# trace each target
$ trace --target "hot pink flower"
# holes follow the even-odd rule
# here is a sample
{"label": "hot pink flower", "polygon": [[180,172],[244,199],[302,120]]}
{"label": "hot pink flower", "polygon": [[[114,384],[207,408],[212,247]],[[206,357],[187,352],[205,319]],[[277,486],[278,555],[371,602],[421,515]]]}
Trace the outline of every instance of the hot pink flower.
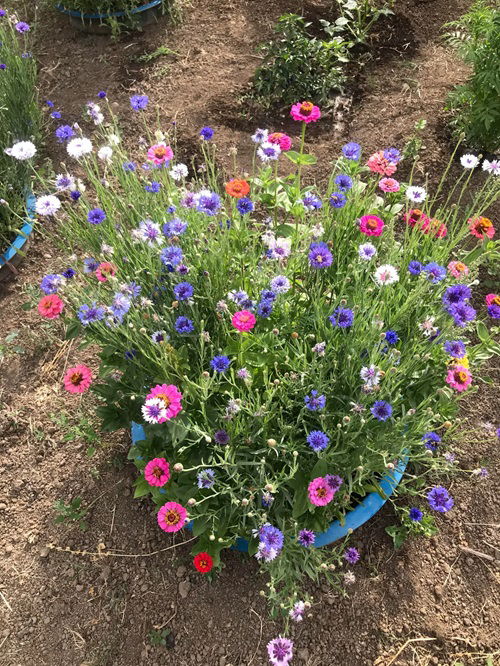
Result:
{"label": "hot pink flower", "polygon": [[116,266],[110,262],[101,262],[95,272],[97,279],[101,282],[106,282],[109,278],[114,276],[117,270]]}
{"label": "hot pink flower", "polygon": [[170,472],[169,463],[163,458],[155,458],[147,463],[144,472],[145,479],[149,485],[160,487],[165,485],[170,478]]}
{"label": "hot pink flower", "polygon": [[308,495],[311,503],[316,506],[326,506],[333,498],[335,493],[332,487],[328,483],[326,479],[322,477],[317,477],[310,482],[308,488]]}
{"label": "hot pink flower", "polygon": [[161,423],[174,418],[182,409],[181,401],[183,397],[183,395],[175,385],[168,385],[164,384],[155,386],[147,396],[147,400],[154,398],[162,400],[165,406],[167,414],[165,418],[161,418],[157,421]]}
{"label": "hot pink flower", "polygon": [[453,388],[459,392],[466,390],[472,381],[472,377],[469,369],[462,365],[455,365],[450,368],[446,377],[446,382]]}
{"label": "hot pink flower", "polygon": [[67,391],[73,394],[82,394],[89,388],[92,382],[92,371],[86,366],[81,364],[68,369],[64,377],[64,386]]}
{"label": "hot pink flower", "polygon": [[53,319],[58,318],[62,311],[64,307],[64,303],[57,294],[49,294],[42,297],[38,304],[38,310],[40,314],[44,317],[48,319]]}
{"label": "hot pink flower", "polygon": [[492,293],[486,295],[485,299],[486,303],[488,306],[493,305],[499,305],[500,307],[500,295]]}
{"label": "hot pink flower", "polygon": [[488,218],[480,216],[481,217],[471,218],[468,221],[470,229],[471,234],[477,237],[477,238],[484,239],[485,236],[491,239],[495,234],[495,229],[491,220]]}
{"label": "hot pink flower", "polygon": [[390,178],[385,178],[381,179],[378,185],[381,190],[387,193],[396,192],[400,191],[400,185],[398,181],[394,179],[389,177]]}
{"label": "hot pink flower", "polygon": [[463,263],[459,261],[451,261],[447,267],[449,271],[453,277],[458,278],[465,276],[469,274],[469,268]]}
{"label": "hot pink flower", "polygon": [[366,235],[371,236],[380,236],[382,232],[385,225],[382,219],[375,215],[366,215],[359,218],[359,225],[360,231]]}
{"label": "hot pink flower", "polygon": [[411,209],[409,212],[404,214],[403,217],[406,223],[413,227],[417,226],[417,227],[421,229],[429,224],[430,218],[424,213],[419,209]]}
{"label": "hot pink flower", "polygon": [[171,160],[173,156],[173,152],[170,146],[166,145],[163,141],[150,147],[147,154],[148,159],[156,165],[167,163]]}
{"label": "hot pink flower", "polygon": [[313,105],[313,103],[308,101],[303,102],[294,104],[291,109],[290,114],[294,120],[301,121],[306,123],[315,122],[321,118],[321,112],[318,106]]}
{"label": "hot pink flower", "polygon": [[268,136],[268,141],[275,144],[279,145],[281,151],[289,151],[292,146],[292,140],[287,134],[279,132],[275,132]]}
{"label": "hot pink flower", "polygon": [[256,322],[256,318],[251,312],[247,310],[243,310],[235,313],[232,318],[232,324],[238,331],[242,332],[246,332],[250,330],[255,326]]}
{"label": "hot pink flower", "polygon": [[187,515],[186,509],[176,502],[167,502],[158,510],[157,518],[160,528],[166,532],[177,532],[184,526]]}
{"label": "hot pink flower", "polygon": [[395,173],[397,169],[397,165],[387,159],[384,155],[384,151],[378,151],[370,156],[367,162],[367,165],[370,171],[386,176],[390,176]]}

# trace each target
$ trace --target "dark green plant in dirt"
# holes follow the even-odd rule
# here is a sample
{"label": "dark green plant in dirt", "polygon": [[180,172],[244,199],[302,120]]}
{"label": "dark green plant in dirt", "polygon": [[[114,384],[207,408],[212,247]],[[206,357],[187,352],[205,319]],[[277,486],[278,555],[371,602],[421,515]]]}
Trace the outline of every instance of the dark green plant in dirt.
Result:
{"label": "dark green plant in dirt", "polygon": [[487,0],[481,0],[473,5],[469,11],[456,21],[446,24],[446,28],[453,30],[446,34],[446,41],[454,47],[465,63],[471,66],[471,75],[465,83],[456,87],[449,95],[446,108],[452,113],[451,127],[455,135],[464,132],[466,142],[471,148],[493,152],[500,149],[500,8],[494,3]]}
{"label": "dark green plant in dirt", "polygon": [[78,523],[79,527],[84,532],[87,528],[87,524],[84,519],[88,512],[88,509],[81,506],[82,502],[81,498],[77,497],[67,504],[62,500],[58,500],[54,505],[54,509],[57,514],[54,523],[61,523],[65,522],[67,523],[74,522]]}

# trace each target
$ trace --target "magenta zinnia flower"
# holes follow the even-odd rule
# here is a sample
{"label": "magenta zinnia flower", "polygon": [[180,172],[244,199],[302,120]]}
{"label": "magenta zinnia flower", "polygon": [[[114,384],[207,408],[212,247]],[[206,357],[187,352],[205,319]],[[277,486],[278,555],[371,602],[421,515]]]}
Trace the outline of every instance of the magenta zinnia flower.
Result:
{"label": "magenta zinnia flower", "polygon": [[384,221],[379,217],[375,215],[365,215],[359,218],[359,225],[360,231],[366,235],[371,236],[381,236],[384,226]]}
{"label": "magenta zinnia flower", "polygon": [[73,394],[80,394],[85,392],[90,386],[92,382],[92,371],[86,366],[81,364],[79,365],[68,369],[64,377],[64,386],[67,391]]}
{"label": "magenta zinnia flower", "polygon": [[306,123],[315,122],[321,118],[321,112],[318,106],[313,105],[313,103],[308,101],[303,102],[294,104],[291,109],[290,114],[294,120],[301,121]]}
{"label": "magenta zinnia flower", "polygon": [[459,392],[466,390],[472,381],[472,377],[470,371],[465,366],[461,365],[453,365],[449,370],[446,378],[446,382],[453,388]]}
{"label": "magenta zinnia flower", "polygon": [[308,490],[309,499],[314,506],[326,506],[333,498],[335,493],[325,478],[321,477],[317,477],[309,483]]}
{"label": "magenta zinnia flower", "polygon": [[151,146],[148,151],[147,155],[148,159],[156,165],[167,163],[171,160],[173,156],[173,152],[170,146],[166,145],[163,141],[159,143]]}
{"label": "magenta zinnia flower", "polygon": [[176,502],[168,502],[160,508],[157,515],[158,523],[161,529],[167,532],[178,532],[184,525],[187,515],[186,509]]}
{"label": "magenta zinnia flower", "polygon": [[160,487],[166,484],[170,477],[169,463],[163,458],[155,458],[146,465],[144,472],[145,480],[152,486]]}

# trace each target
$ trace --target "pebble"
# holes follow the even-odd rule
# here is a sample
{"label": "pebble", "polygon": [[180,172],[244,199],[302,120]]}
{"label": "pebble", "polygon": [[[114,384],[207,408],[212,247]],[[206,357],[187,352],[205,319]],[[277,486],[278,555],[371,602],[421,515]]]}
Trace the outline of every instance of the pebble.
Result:
{"label": "pebble", "polygon": [[182,565],[178,567],[176,571],[176,576],[179,578],[183,578],[185,575],[187,571],[187,568],[183,565]]}
{"label": "pebble", "polygon": [[0,510],[4,510],[7,509],[7,504],[3,502],[0,502]]}
{"label": "pebble", "polygon": [[48,556],[49,552],[49,549],[46,547],[42,547],[39,554],[40,554],[40,557],[44,558]]}
{"label": "pebble", "polygon": [[190,590],[191,584],[188,580],[184,580],[179,583],[178,587],[178,591],[180,595],[183,599],[187,597]]}
{"label": "pebble", "polygon": [[437,585],[434,586],[434,592],[435,596],[439,599],[442,598],[443,594],[443,590],[444,591],[442,586],[437,584]]}

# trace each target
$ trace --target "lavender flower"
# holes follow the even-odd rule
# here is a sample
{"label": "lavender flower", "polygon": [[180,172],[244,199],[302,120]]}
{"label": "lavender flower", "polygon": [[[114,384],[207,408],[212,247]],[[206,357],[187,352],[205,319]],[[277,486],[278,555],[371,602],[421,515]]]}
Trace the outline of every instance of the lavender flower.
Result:
{"label": "lavender flower", "polygon": [[40,286],[41,290],[46,294],[53,294],[57,293],[58,289],[64,284],[64,276],[57,274],[47,274],[42,280]]}
{"label": "lavender flower", "polygon": [[188,318],[184,316],[179,316],[174,323],[174,327],[177,333],[185,335],[191,333],[194,329],[194,325],[192,321]]}
{"label": "lavender flower", "polygon": [[353,547],[349,547],[344,553],[343,556],[346,561],[350,564],[354,564],[359,561],[360,557],[360,555],[357,549]]}
{"label": "lavender flower", "polygon": [[208,489],[213,487],[215,483],[215,472],[212,468],[208,468],[199,472],[197,476],[197,484],[199,488]]}
{"label": "lavender flower", "polygon": [[333,261],[333,257],[326,243],[322,242],[318,243],[311,243],[308,257],[311,267],[316,269],[327,268],[331,265]]}
{"label": "lavender flower", "polygon": [[223,355],[219,355],[214,357],[210,362],[211,367],[218,373],[223,373],[227,371],[230,365],[231,361],[227,356]]}
{"label": "lavender flower", "polygon": [[346,308],[339,308],[341,307],[335,309],[332,315],[328,317],[329,320],[334,327],[347,328],[353,326],[354,314],[353,310]]}
{"label": "lavender flower", "polygon": [[307,548],[314,545],[316,536],[314,531],[307,529],[303,529],[299,531],[297,540],[299,544]]}
{"label": "lavender flower", "polygon": [[320,410],[324,408],[326,404],[326,397],[323,395],[318,395],[318,390],[312,390],[309,395],[305,395],[304,401],[307,408],[311,411],[316,411]]}
{"label": "lavender flower", "polygon": [[439,512],[444,513],[450,510],[454,505],[454,501],[445,488],[441,486],[436,486],[431,489],[427,495],[427,499],[431,508],[432,509]]}
{"label": "lavender flower", "polygon": [[437,445],[442,441],[440,436],[436,433],[433,430],[424,434],[421,439],[424,444],[425,448],[434,452],[437,450]]}
{"label": "lavender flower", "polygon": [[418,508],[414,507],[409,509],[409,519],[415,522],[419,522],[421,521],[423,517],[423,513]]}
{"label": "lavender flower", "polygon": [[348,159],[353,161],[357,161],[360,159],[362,150],[360,145],[355,142],[349,142],[342,147],[342,152],[344,156]]}
{"label": "lavender flower", "polygon": [[147,107],[149,100],[148,96],[144,95],[133,95],[130,99],[130,103],[133,110],[138,111],[145,109]]}
{"label": "lavender flower", "polygon": [[385,421],[391,417],[392,413],[392,406],[385,401],[381,400],[380,401],[376,401],[370,410],[372,414],[377,420],[381,421]]}

